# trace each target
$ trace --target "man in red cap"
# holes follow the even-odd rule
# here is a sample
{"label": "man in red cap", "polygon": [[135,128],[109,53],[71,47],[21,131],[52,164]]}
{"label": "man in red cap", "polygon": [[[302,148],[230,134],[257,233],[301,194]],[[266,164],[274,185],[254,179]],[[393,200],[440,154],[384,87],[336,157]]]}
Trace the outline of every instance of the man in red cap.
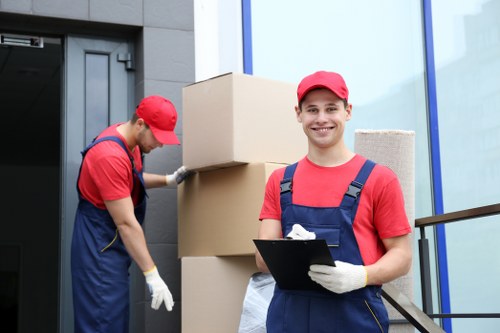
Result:
{"label": "man in red cap", "polygon": [[[268,310],[266,327],[268,333],[285,332],[388,332],[389,322],[387,312],[381,298],[381,285],[406,274],[411,266],[412,255],[410,238],[411,228],[405,212],[403,195],[397,177],[389,168],[375,163],[349,150],[344,141],[344,127],[352,116],[352,106],[348,100],[348,89],[341,75],[333,72],[320,71],[303,78],[297,89],[298,104],[295,109],[297,118],[308,140],[308,153],[302,160],[285,168],[276,170],[269,178],[260,217],[262,221],[259,231],[259,239],[293,238],[298,239],[325,238],[336,266],[311,265],[308,274],[318,285],[318,290],[282,290],[277,285]],[[257,265],[262,272],[270,272],[261,255],[256,252]]]}
{"label": "man in red cap", "polygon": [[189,173],[185,167],[181,167],[172,174],[163,175],[143,173],[143,155],[163,145],[178,145],[179,141],[174,131],[177,120],[177,113],[173,104],[168,100],[160,96],[148,96],[141,101],[131,119],[127,122],[113,125],[104,130],[82,153],[83,157],[77,184],[79,200],[74,227],[71,255],[71,262],[75,324],[75,333],[86,332],[103,332],[124,333],[128,332],[129,313],[129,267],[133,259],[143,272],[152,297],[152,307],[156,310],[164,303],[167,310],[171,311],[174,303],[168,287],[160,276],[147,247],[144,233],[141,226],[144,220],[146,205],[146,188],[175,187],[185,179]]}

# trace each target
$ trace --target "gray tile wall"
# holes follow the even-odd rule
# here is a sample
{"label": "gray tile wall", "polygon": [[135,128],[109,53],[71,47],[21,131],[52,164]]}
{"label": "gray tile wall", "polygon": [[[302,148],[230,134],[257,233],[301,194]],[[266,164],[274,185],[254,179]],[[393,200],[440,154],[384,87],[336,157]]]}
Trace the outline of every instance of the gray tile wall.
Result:
{"label": "gray tile wall", "polygon": [[32,0],[32,8],[31,15],[44,16],[77,19],[85,20],[89,20],[89,1],[71,0]]}
{"label": "gray tile wall", "polygon": [[[182,144],[182,87],[195,81],[194,36],[194,10],[192,1],[176,0],[144,0],[144,26],[141,43],[144,54],[142,66],[143,81],[137,84],[145,95],[159,94],[169,98],[174,104],[179,114],[176,132]],[[144,332],[181,332],[181,285],[180,264],[177,251],[177,191],[170,189],[162,189],[154,191],[150,191],[148,205],[145,230],[151,253],[157,264],[160,271],[173,295],[175,303],[173,313],[167,313],[163,308],[158,311],[151,310],[148,302],[145,303],[145,309]],[[172,172],[182,165],[182,146],[166,146],[149,154],[146,166],[146,171],[161,173]]]}

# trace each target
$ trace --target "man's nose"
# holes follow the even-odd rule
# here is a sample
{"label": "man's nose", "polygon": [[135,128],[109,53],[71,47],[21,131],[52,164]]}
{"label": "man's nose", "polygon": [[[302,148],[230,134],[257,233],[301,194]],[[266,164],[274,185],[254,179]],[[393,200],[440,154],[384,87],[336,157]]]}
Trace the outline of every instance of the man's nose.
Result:
{"label": "man's nose", "polygon": [[317,120],[321,121],[326,120],[327,116],[327,114],[325,110],[319,110]]}

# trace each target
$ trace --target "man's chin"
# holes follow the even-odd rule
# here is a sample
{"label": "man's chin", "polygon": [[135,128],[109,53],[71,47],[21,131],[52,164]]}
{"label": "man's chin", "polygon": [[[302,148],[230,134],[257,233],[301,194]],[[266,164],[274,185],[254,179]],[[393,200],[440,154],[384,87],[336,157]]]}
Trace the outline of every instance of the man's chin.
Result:
{"label": "man's chin", "polygon": [[145,147],[140,147],[140,149],[142,154],[146,154],[150,153],[152,149]]}

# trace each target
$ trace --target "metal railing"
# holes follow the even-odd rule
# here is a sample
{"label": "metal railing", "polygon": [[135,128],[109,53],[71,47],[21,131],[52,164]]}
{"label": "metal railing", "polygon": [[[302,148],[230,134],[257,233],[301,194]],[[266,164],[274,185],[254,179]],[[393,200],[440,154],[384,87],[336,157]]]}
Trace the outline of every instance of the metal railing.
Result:
{"label": "metal railing", "polygon": [[383,285],[383,296],[392,306],[402,314],[405,319],[421,332],[426,333],[442,333],[445,331],[432,319],[455,318],[500,318],[500,313],[434,313],[432,304],[431,275],[430,254],[429,241],[426,237],[425,228],[441,224],[450,223],[490,216],[495,215],[500,215],[500,204],[494,204],[485,206],[417,219],[415,221],[415,228],[420,228],[420,239],[418,240],[420,261],[421,288],[422,290],[422,311],[396,288],[390,284]]}
{"label": "metal railing", "polygon": [[382,295],[396,310],[402,314],[404,318],[422,333],[444,333],[445,331],[438,325],[425,313],[414,304],[402,293],[390,283],[388,284],[384,284],[382,288]]}
{"label": "metal railing", "polygon": [[415,222],[415,228],[420,228],[421,236],[419,242],[420,267],[422,294],[422,305],[423,311],[431,318],[500,318],[500,313],[434,313],[432,303],[430,255],[429,242],[425,234],[425,228],[428,227],[447,223],[460,222],[465,220],[491,216],[500,214],[500,203],[491,205],[468,209],[429,217],[416,219]]}

